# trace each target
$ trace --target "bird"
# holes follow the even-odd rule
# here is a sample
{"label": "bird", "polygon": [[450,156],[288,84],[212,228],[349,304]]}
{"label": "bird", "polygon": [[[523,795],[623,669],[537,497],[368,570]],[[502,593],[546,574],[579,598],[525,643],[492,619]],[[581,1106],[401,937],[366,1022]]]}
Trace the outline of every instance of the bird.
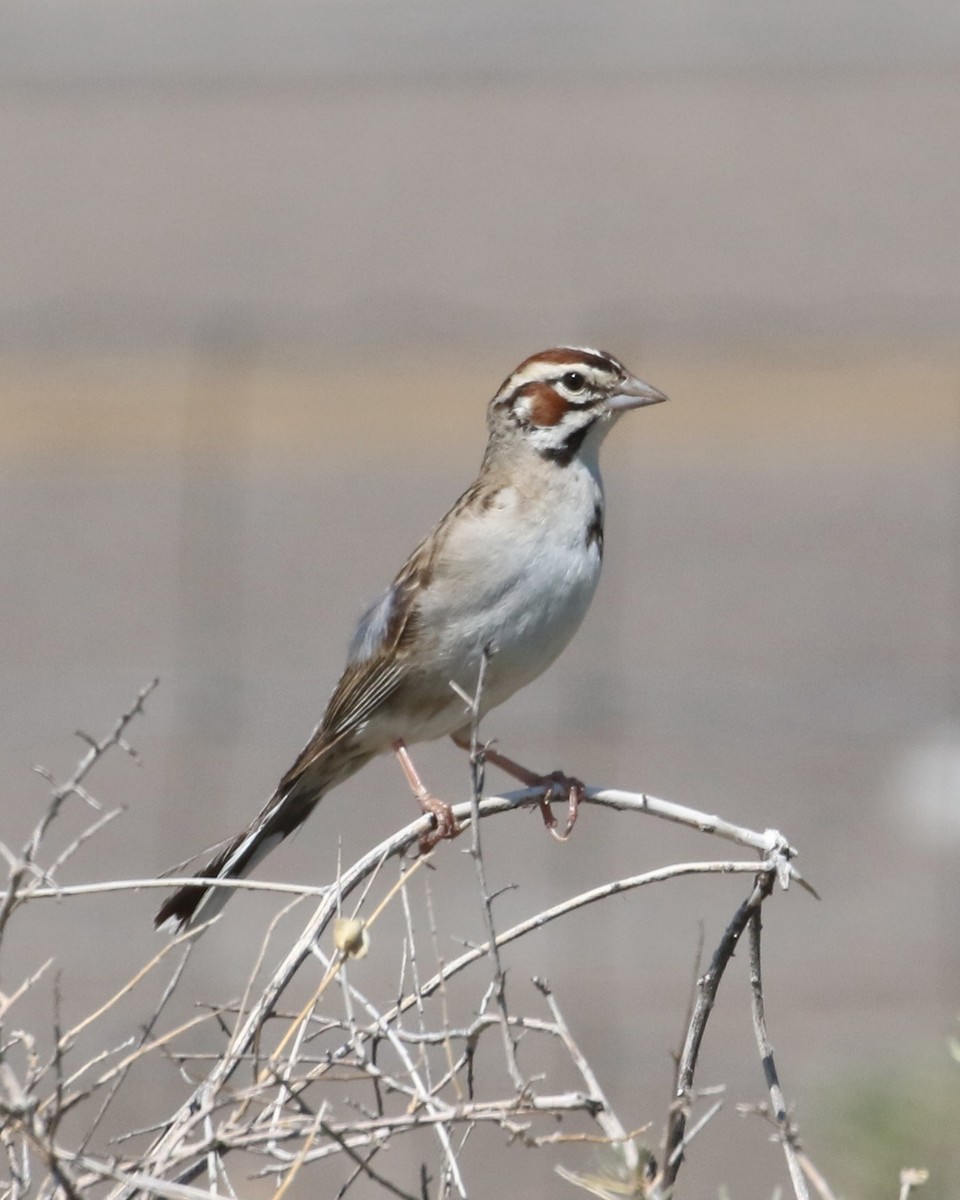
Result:
{"label": "bird", "polygon": [[[488,440],[477,477],[408,558],[385,591],[363,612],[349,645],[346,666],[309,741],[250,824],[224,844],[192,882],[182,885],[166,899],[156,916],[156,926],[183,930],[215,916],[232,892],[205,881],[243,878],[307,819],[322,797],[377,755],[394,751],[419,804],[434,817],[432,832],[421,839],[421,853],[458,832],[451,809],[423,786],[407,747],[448,735],[468,749],[472,722],[535,679],[551,665],[581,625],[597,586],[603,557],[604,493],[597,456],[603,440],[625,411],[664,402],[667,396],[631,373],[613,354],[590,348],[560,346],[529,356],[507,377],[487,406]],[[560,788],[569,793],[568,825],[559,837],[569,836],[583,788],[579,782],[558,772],[540,776],[492,749],[485,757],[529,786],[542,786],[544,821],[556,833],[548,802]],[[482,689],[470,712],[464,698],[475,694],[482,666]]]}

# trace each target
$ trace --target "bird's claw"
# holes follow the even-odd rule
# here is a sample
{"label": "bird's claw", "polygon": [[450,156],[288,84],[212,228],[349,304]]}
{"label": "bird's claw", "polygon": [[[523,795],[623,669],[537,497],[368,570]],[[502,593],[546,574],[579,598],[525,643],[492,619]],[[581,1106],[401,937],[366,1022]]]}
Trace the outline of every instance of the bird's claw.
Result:
{"label": "bird's claw", "polygon": [[[537,782],[543,789],[543,793],[538,803],[545,826],[556,840],[564,842],[569,838],[576,822],[580,805],[585,795],[585,785],[578,779],[567,775],[561,771],[556,771],[542,778]],[[565,798],[567,802],[566,824],[562,833],[557,831],[558,823],[551,810],[551,802]]]}
{"label": "bird's claw", "polygon": [[417,796],[418,802],[425,813],[433,816],[435,826],[421,834],[418,844],[421,856],[429,853],[440,841],[455,838],[461,831],[450,805],[436,797],[427,793]]}

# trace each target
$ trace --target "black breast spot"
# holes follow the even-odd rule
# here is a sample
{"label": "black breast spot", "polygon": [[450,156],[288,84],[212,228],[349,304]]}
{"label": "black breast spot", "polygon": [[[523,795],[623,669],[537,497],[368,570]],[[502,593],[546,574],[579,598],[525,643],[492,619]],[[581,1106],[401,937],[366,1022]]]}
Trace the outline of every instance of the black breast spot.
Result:
{"label": "black breast spot", "polygon": [[598,503],[594,509],[593,516],[587,527],[585,543],[588,550],[593,544],[597,546],[599,556],[602,561],[603,553],[603,509]]}

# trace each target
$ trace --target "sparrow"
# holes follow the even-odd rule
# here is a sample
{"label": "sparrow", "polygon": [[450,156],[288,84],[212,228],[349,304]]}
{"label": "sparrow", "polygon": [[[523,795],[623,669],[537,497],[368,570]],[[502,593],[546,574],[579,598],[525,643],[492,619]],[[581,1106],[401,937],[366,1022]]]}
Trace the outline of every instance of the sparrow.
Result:
{"label": "sparrow", "polygon": [[[156,925],[182,929],[215,916],[232,893],[202,880],[243,878],[307,818],[324,795],[378,755],[393,750],[421,807],[435,817],[433,832],[421,839],[421,851],[458,832],[450,807],[429,793],[414,768],[407,746],[448,735],[467,748],[473,716],[463,698],[474,693],[483,663],[479,716],[500,704],[551,666],[581,624],[597,587],[603,554],[604,494],[597,457],[603,439],[625,411],[665,401],[667,396],[629,372],[615,356],[598,350],[563,346],[543,351],[522,361],[494,395],[487,408],[488,441],[477,478],[408,558],[386,590],[361,616],[349,647],[346,666],[309,741],[251,824],[223,845],[193,882],[173,892],[157,913]],[[571,830],[582,785],[558,772],[542,777],[489,748],[484,757],[527,784],[544,788],[542,811],[552,830],[549,801],[558,785],[569,790],[570,808],[564,838]]]}

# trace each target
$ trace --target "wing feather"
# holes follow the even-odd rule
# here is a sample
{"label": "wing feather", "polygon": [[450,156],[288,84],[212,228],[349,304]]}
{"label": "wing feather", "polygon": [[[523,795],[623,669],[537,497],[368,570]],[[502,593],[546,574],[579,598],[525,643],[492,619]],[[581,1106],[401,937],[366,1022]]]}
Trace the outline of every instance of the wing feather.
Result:
{"label": "wing feather", "polygon": [[329,701],[320,725],[281,786],[291,787],[321,754],[360,731],[367,720],[403,686],[415,663],[415,647],[419,617],[419,597],[430,584],[439,556],[452,524],[464,510],[481,502],[483,493],[478,480],[463,493],[434,530],[412,553],[387,590],[361,616],[350,644],[347,665]]}

